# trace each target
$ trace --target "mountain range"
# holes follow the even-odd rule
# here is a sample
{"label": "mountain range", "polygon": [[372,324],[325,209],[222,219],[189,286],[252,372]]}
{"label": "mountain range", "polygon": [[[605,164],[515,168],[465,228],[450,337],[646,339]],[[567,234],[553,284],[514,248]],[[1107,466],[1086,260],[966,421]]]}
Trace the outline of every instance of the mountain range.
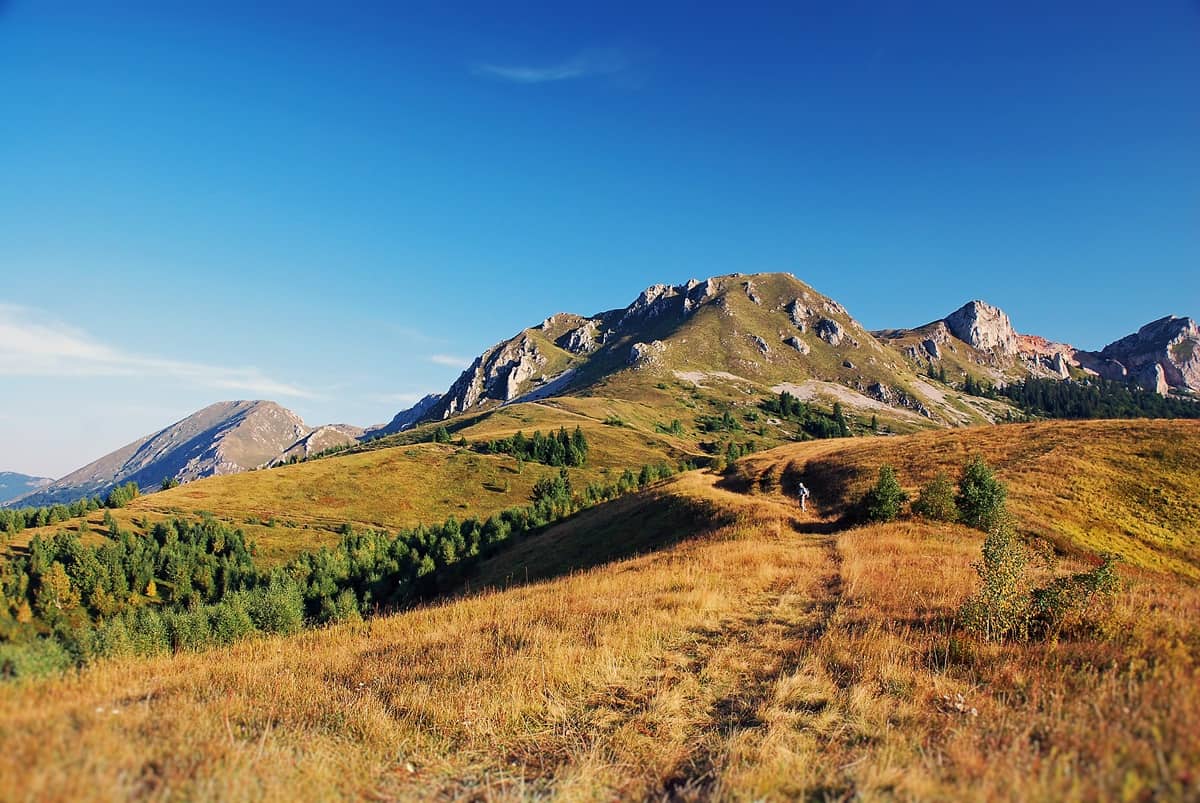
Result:
{"label": "mountain range", "polygon": [[1093,375],[1126,382],[1163,394],[1191,395],[1200,392],[1200,330],[1193,318],[1163,317],[1095,352],[1016,331],[1005,311],[975,299],[940,320],[912,328],[867,331],[842,305],[786,273],[748,275],[734,274],[646,288],[626,307],[589,316],[559,312],[482,352],[444,393],[429,395],[385,424],[366,428],[337,424],[310,427],[298,415],[271,401],[229,401],[216,403],[58,479],[25,489],[7,500],[10,505],[37,505],[74,500],[132,480],[148,491],[167,478],[185,482],[202,477],[246,471],[401,432],[420,424],[511,404],[567,396],[594,396],[675,403],[699,389],[734,394],[787,391],[804,400],[833,403],[876,418],[897,430],[992,423],[1011,409],[1001,402],[964,395],[929,376],[943,370],[952,384],[968,377],[999,384],[1031,376],[1064,379]]}
{"label": "mountain range", "polygon": [[54,482],[51,478],[38,477],[14,472],[0,472],[0,504],[12,499],[28,495]]}

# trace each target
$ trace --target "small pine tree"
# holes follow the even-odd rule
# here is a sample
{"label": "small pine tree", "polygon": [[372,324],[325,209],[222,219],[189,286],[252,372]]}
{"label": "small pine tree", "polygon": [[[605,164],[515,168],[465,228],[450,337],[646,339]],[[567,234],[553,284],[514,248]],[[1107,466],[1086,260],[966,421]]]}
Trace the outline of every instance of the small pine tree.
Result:
{"label": "small pine tree", "polygon": [[158,597],[157,587],[155,582],[152,578],[147,584],[145,590],[145,596],[152,598]]}
{"label": "small pine tree", "polygon": [[954,487],[946,472],[938,472],[934,479],[920,489],[919,495],[912,505],[913,512],[933,521],[952,522],[958,520],[958,511],[955,501]]}
{"label": "small pine tree", "polygon": [[638,483],[639,487],[644,488],[653,482],[655,478],[654,473],[649,465],[643,465],[638,478]]}
{"label": "small pine tree", "polygon": [[958,493],[955,500],[962,522],[968,526],[987,532],[991,530],[998,520],[1003,515],[1006,496],[1006,488],[994,475],[992,471],[979,456],[975,456],[967,465],[959,484]]}
{"label": "small pine tree", "polygon": [[875,522],[886,522],[894,520],[899,514],[903,504],[908,497],[901,487],[896,476],[894,469],[887,464],[880,467],[877,483],[868,491],[863,500],[863,511],[867,520]]}
{"label": "small pine tree", "polygon": [[832,414],[838,437],[849,437],[851,434],[848,424],[845,419],[840,402],[835,401],[832,410]]}

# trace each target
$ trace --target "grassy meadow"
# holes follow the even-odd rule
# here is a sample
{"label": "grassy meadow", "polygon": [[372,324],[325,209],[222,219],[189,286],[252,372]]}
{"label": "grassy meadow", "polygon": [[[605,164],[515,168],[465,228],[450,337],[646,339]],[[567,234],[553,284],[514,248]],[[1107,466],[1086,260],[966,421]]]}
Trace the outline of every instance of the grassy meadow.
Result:
{"label": "grassy meadow", "polygon": [[[1183,800],[1200,796],[1200,590],[1197,586],[1196,470],[1200,428],[1188,423],[1091,422],[1007,427],[789,445],[745,459],[729,477],[696,470],[577,515],[485,561],[457,597],[399,614],[173,657],[106,662],[60,677],[0,686],[0,769],[6,799],[524,799],[660,799]],[[987,642],[961,630],[954,612],[976,589],[981,532],[909,518],[886,524],[850,527],[842,517],[886,461],[912,489],[941,467],[954,473],[976,452],[997,467],[1022,532],[1045,538],[1058,552],[1057,572],[1086,569],[1101,548],[1126,552],[1116,597],[1048,640]],[[787,484],[799,476],[814,490],[816,510],[801,512]]]}

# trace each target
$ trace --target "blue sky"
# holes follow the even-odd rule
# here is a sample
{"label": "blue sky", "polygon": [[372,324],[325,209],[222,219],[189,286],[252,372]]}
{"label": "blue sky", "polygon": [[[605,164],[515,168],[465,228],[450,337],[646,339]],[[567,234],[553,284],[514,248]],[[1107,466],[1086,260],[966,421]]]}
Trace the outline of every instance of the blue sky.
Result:
{"label": "blue sky", "polygon": [[474,353],[559,309],[588,313],[625,304],[645,285],[736,271],[788,270],[844,303],[868,327],[920,324],[979,296],[1007,309],[1019,329],[1095,348],[1165,313],[1200,315],[1200,9],[1196,2],[888,2],[687,4],[605,3],[146,3],[0,0],[0,469],[59,475],[217,399],[272,397],[314,422],[383,422],[421,393],[444,389]]}

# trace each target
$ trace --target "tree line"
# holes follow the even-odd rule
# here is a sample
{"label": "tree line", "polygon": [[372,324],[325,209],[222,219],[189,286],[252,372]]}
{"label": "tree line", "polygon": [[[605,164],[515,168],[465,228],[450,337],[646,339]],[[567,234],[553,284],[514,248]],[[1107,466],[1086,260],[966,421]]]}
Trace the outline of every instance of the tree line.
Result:
{"label": "tree line", "polygon": [[572,434],[568,434],[564,426],[556,432],[545,435],[536,429],[531,437],[526,437],[520,430],[510,437],[481,442],[474,447],[485,454],[508,454],[522,461],[540,463],[554,467],[580,467],[586,464],[589,448],[588,442],[581,428],[577,426]]}
{"label": "tree line", "polygon": [[799,426],[802,434],[808,438],[819,439],[848,437],[852,435],[840,403],[835,401],[829,414],[783,390],[777,397],[768,398],[761,405],[764,410],[785,420],[795,421]]}
{"label": "tree line", "polygon": [[67,504],[57,504],[46,506],[9,509],[0,508],[0,533],[8,535],[18,533],[27,528],[47,526],[83,516],[102,508],[122,508],[140,495],[139,485],[131,481],[111,489],[103,500],[98,496],[83,498]]}
{"label": "tree line", "polygon": [[300,554],[286,565],[269,570],[255,564],[253,544],[248,544],[242,532],[209,518],[193,522],[177,519],[156,523],[145,538],[121,529],[111,516],[107,518],[104,543],[86,545],[76,533],[62,532],[52,537],[34,536],[27,550],[0,560],[0,676],[15,676],[70,667],[108,656],[157,654],[227,643],[254,633],[293,633],[299,629],[404,607],[454,586],[475,564],[511,543],[582,509],[650,485],[675,473],[675,467],[664,464],[624,470],[614,482],[574,487],[565,468],[536,482],[529,505],[510,508],[486,518],[448,519],[437,525],[420,525],[393,533],[344,525],[339,545]]}
{"label": "tree line", "polygon": [[1166,396],[1125,383],[1096,377],[1085,380],[1064,380],[1029,378],[997,388],[980,388],[976,394],[1009,399],[1027,413],[1048,418],[1067,419],[1130,418],[1200,418],[1200,404],[1192,400]]}

